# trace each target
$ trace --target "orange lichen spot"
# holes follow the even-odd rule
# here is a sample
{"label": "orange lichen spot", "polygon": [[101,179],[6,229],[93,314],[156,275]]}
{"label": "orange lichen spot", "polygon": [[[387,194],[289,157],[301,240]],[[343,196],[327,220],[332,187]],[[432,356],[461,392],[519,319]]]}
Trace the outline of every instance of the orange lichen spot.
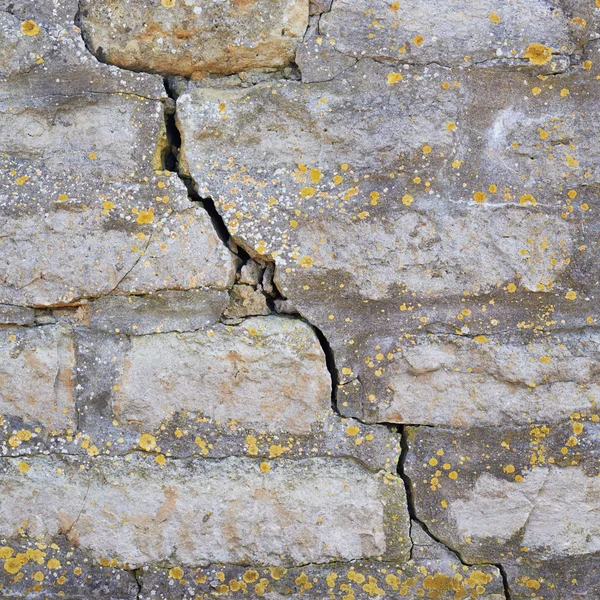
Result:
{"label": "orange lichen spot", "polygon": [[525,194],[520,197],[520,204],[522,205],[529,204],[527,203],[534,205],[532,206],[536,206],[537,203],[535,198],[530,194]]}
{"label": "orange lichen spot", "polygon": [[448,475],[448,477],[452,480],[456,480],[458,479],[458,475],[457,471],[451,471]]}
{"label": "orange lichen spot", "polygon": [[5,559],[10,558],[14,555],[14,551],[11,547],[3,546],[5,547],[0,547],[0,559]]}
{"label": "orange lichen spot", "polygon": [[432,149],[431,146],[427,145],[425,145],[422,150],[423,154],[427,154],[431,153]]}
{"label": "orange lichen spot", "polygon": [[157,456],[155,458],[156,463],[161,466],[164,466],[166,463],[166,457],[162,454],[157,454]]}
{"label": "orange lichen spot", "polygon": [[311,197],[315,195],[315,189],[312,187],[306,187],[302,188],[300,193],[303,198]]}
{"label": "orange lichen spot", "polygon": [[503,470],[506,473],[514,473],[515,471],[515,467],[512,465],[508,465],[504,467]]}
{"label": "orange lichen spot", "polygon": [[138,224],[149,224],[153,222],[155,217],[154,214],[154,208],[150,208],[149,210],[140,210],[137,216],[136,220]]}
{"label": "orange lichen spot", "polygon": [[69,198],[68,194],[63,193],[58,196],[58,201],[63,202],[68,200]]}
{"label": "orange lichen spot", "polygon": [[161,4],[166,8],[171,8],[175,6],[176,4],[176,0],[161,0]]}
{"label": "orange lichen spot", "polygon": [[583,431],[584,427],[582,423],[580,422],[576,422],[574,423],[573,424],[573,431],[575,435],[580,435]]}
{"label": "orange lichen spot", "polygon": [[569,190],[567,194],[570,199],[573,199],[577,197],[577,191],[575,190]]}
{"label": "orange lichen spot", "polygon": [[24,185],[29,179],[29,177],[27,176],[21,176],[16,180],[16,184],[20,186]]}
{"label": "orange lichen spot", "polygon": [[420,46],[423,44],[424,40],[423,36],[422,35],[418,35],[414,37],[412,41],[416,46]]}
{"label": "orange lichen spot", "polygon": [[32,576],[34,580],[38,582],[42,582],[44,579],[44,575],[41,571],[37,571]]}
{"label": "orange lichen spot", "polygon": [[407,194],[403,196],[401,201],[405,206],[409,207],[413,204],[414,200],[413,196]]}
{"label": "orange lichen spot", "polygon": [[290,221],[290,225],[292,228],[296,228],[298,226],[298,222],[296,220],[292,220]]}
{"label": "orange lichen spot", "polygon": [[91,152],[88,154],[88,158],[93,161],[97,159],[97,154],[95,152]]}
{"label": "orange lichen spot", "polygon": [[104,201],[102,205],[103,209],[102,214],[107,216],[110,212],[115,206],[113,202],[111,201]]}
{"label": "orange lichen spot", "polygon": [[22,23],[20,29],[22,34],[29,36],[36,36],[40,31],[40,27],[32,20],[27,20]]}
{"label": "orange lichen spot", "polygon": [[360,428],[357,426],[356,426],[352,425],[354,426],[350,426],[346,429],[346,433],[350,436],[355,436],[360,432]]}
{"label": "orange lichen spot", "polygon": [[25,474],[26,473],[31,469],[30,465],[24,462],[20,462],[19,464],[19,468],[20,472]]}
{"label": "orange lichen spot", "polygon": [[489,192],[493,194],[497,192],[497,186],[495,184],[491,184],[488,189]]}
{"label": "orange lichen spot", "polygon": [[260,471],[264,473],[268,473],[271,469],[271,467],[269,463],[265,461],[260,463]]}
{"label": "orange lichen spot", "polygon": [[314,183],[318,183],[322,178],[322,174],[320,170],[316,168],[312,168],[309,175],[311,181]]}
{"label": "orange lichen spot", "polygon": [[456,130],[457,126],[456,123],[452,122],[447,122],[446,124],[446,128],[448,131],[452,131]]}
{"label": "orange lichen spot", "polygon": [[474,336],[473,340],[476,344],[477,343],[483,344],[488,342],[489,341],[487,337],[483,335],[479,335],[475,337]]}
{"label": "orange lichen spot", "polygon": [[531,93],[532,91],[532,94],[537,96],[537,95],[541,94],[541,88],[537,87],[532,88]]}
{"label": "orange lichen spot", "polygon": [[582,64],[584,70],[591,70],[593,63],[591,60],[587,60],[583,62],[583,66]]}
{"label": "orange lichen spot", "polygon": [[327,585],[331,588],[334,588],[336,584],[336,580],[338,576],[337,573],[329,573],[326,577],[326,581]]}
{"label": "orange lichen spot", "polygon": [[501,22],[501,18],[496,12],[492,12],[489,16],[489,18],[492,23],[497,24]]}
{"label": "orange lichen spot", "polygon": [[542,140],[544,140],[548,138],[549,137],[549,133],[547,131],[540,129],[539,130],[539,135]]}
{"label": "orange lichen spot", "polygon": [[560,92],[560,96],[563,97],[567,96],[570,93],[568,89],[566,88],[562,88]]}
{"label": "orange lichen spot", "polygon": [[577,294],[575,291],[571,290],[565,294],[565,298],[569,300],[574,300],[577,298]]}
{"label": "orange lichen spot", "polygon": [[586,20],[580,17],[575,17],[571,19],[570,24],[577,25],[584,29],[586,28],[587,24]]}
{"label": "orange lichen spot", "polygon": [[542,44],[537,43],[533,43],[528,46],[523,55],[525,58],[529,59],[530,63],[534,65],[542,65],[546,64],[551,61],[552,55],[552,49]]}
{"label": "orange lichen spot", "polygon": [[299,263],[302,267],[307,268],[312,267],[314,263],[312,258],[309,256],[303,256],[299,261]]}
{"label": "orange lichen spot", "polygon": [[18,558],[10,558],[4,561],[4,568],[6,572],[12,575],[18,573],[23,566],[23,562]]}
{"label": "orange lichen spot", "polygon": [[97,456],[99,453],[99,449],[94,444],[87,449],[87,454],[90,456]]}
{"label": "orange lichen spot", "polygon": [[346,163],[342,163],[341,166],[342,171],[346,172],[349,168],[349,165]]}
{"label": "orange lichen spot", "polygon": [[429,459],[428,464],[433,467],[438,465],[438,460],[434,457],[433,457]]}
{"label": "orange lichen spot", "polygon": [[47,566],[50,570],[51,569],[55,570],[60,568],[61,564],[59,560],[55,558],[53,558],[49,560],[48,559]]}
{"label": "orange lichen spot", "polygon": [[380,197],[380,196],[379,192],[374,191],[370,193],[370,204],[374,206],[376,206]]}
{"label": "orange lichen spot", "polygon": [[178,580],[182,579],[184,574],[183,570],[179,567],[174,567],[169,570],[169,576],[174,579]]}
{"label": "orange lichen spot", "polygon": [[288,570],[284,567],[278,566],[270,566],[269,569],[271,576],[274,580],[280,580],[284,577]]}
{"label": "orange lichen spot", "polygon": [[244,582],[248,584],[256,582],[259,578],[259,573],[255,570],[248,570],[243,574],[242,578]]}
{"label": "orange lichen spot", "polygon": [[452,167],[455,169],[459,169],[462,165],[462,163],[463,161],[458,160],[454,160],[452,163]]}
{"label": "orange lichen spot", "polygon": [[509,293],[514,293],[516,290],[517,289],[515,284],[511,282],[507,286],[507,288],[506,288]]}
{"label": "orange lichen spot", "polygon": [[403,75],[400,73],[396,72],[392,72],[387,75],[387,82],[389,85],[393,85],[403,80]]}
{"label": "orange lichen spot", "polygon": [[379,587],[375,578],[369,575],[368,579],[368,583],[362,586],[364,591],[368,593],[370,597],[376,596],[380,596],[384,594],[384,590]]}
{"label": "orange lichen spot", "polygon": [[333,180],[334,184],[338,185],[342,183],[343,182],[343,178],[341,175],[337,175],[333,177]]}
{"label": "orange lichen spot", "polygon": [[138,444],[142,449],[149,452],[155,449],[157,444],[156,438],[153,434],[144,433],[140,437]]}
{"label": "orange lichen spot", "polygon": [[286,450],[286,449],[278,445],[271,445],[269,449],[269,454],[270,458],[275,458],[281,456]]}
{"label": "orange lichen spot", "polygon": [[473,197],[474,201],[478,203],[484,203],[487,197],[485,193],[480,191],[474,193]]}

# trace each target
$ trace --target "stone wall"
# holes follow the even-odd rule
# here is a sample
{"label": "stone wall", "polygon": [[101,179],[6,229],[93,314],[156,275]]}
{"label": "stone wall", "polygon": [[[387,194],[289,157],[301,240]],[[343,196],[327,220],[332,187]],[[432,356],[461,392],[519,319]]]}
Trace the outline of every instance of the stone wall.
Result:
{"label": "stone wall", "polygon": [[600,599],[600,308],[600,220],[600,4],[600,0],[68,0],[0,0],[0,562],[0,597],[84,600],[180,600],[247,597],[361,600],[372,597],[507,600]]}

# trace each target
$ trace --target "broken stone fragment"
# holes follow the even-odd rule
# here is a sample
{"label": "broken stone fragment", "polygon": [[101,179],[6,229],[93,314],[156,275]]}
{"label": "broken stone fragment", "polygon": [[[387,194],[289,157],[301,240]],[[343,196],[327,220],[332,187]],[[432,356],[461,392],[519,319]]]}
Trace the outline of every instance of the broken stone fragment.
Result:
{"label": "broken stone fragment", "polygon": [[150,5],[142,0],[110,2],[106,0],[86,0],[80,2],[79,21],[85,39],[91,51],[102,61],[128,69],[190,77],[208,73],[229,74],[252,69],[285,67],[294,60],[296,46],[304,34],[308,23],[308,0],[236,0],[225,2],[194,3],[165,0]]}
{"label": "broken stone fragment", "polygon": [[235,284],[230,292],[230,300],[224,312],[224,317],[241,318],[251,316],[269,315],[270,311],[265,294],[250,285]]}
{"label": "broken stone fragment", "polygon": [[128,460],[95,458],[85,470],[75,460],[39,456],[28,458],[26,474],[19,466],[21,459],[0,459],[2,475],[0,509],[5,517],[0,524],[0,536],[4,539],[16,538],[26,521],[28,534],[33,539],[49,542],[60,533],[86,553],[95,564],[107,557],[130,569],[157,563],[195,567],[215,562],[283,566],[376,558],[392,561],[405,561],[410,553],[409,521],[404,490],[400,479],[390,474],[369,472],[352,460],[336,459],[308,459],[296,461],[274,461],[267,472],[256,459],[231,458],[218,461],[194,460],[170,460],[159,472],[154,457],[130,456]]}

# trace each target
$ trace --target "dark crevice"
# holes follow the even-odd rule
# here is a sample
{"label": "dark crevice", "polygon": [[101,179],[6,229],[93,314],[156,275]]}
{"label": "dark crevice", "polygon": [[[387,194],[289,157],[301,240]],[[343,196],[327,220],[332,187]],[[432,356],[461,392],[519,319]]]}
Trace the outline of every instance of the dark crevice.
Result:
{"label": "dark crevice", "polygon": [[[418,523],[426,534],[433,540],[448,550],[462,564],[469,567],[478,566],[467,562],[463,559],[459,552],[450,547],[442,540],[432,533],[430,529],[417,515],[416,506],[413,493],[411,480],[405,470],[405,466],[409,450],[408,437],[406,429],[408,425],[400,425],[398,429],[401,436],[401,452],[397,468],[397,472],[404,484],[406,494],[408,511],[411,521]],[[507,574],[503,566],[498,563],[480,563],[479,566],[486,564],[497,568],[502,578],[504,593],[506,600],[512,600]]]}
{"label": "dark crevice", "polygon": [[208,214],[217,234],[225,246],[237,254],[243,261],[245,252],[234,243],[224,222],[217,210],[212,198],[204,198],[199,195],[198,188],[191,176],[183,171],[180,162],[180,156],[182,144],[182,136],[177,124],[176,115],[176,103],[178,95],[169,78],[164,78],[164,85],[168,99],[165,105],[165,124],[167,143],[167,147],[163,155],[163,169],[176,173],[186,187],[190,201],[200,204]]}
{"label": "dark crevice", "polygon": [[142,583],[140,578],[142,569],[140,568],[139,568],[132,571],[135,579],[136,584],[138,589],[137,588],[136,600],[141,600],[142,596]]}
{"label": "dark crevice", "polygon": [[335,357],[334,352],[329,342],[323,332],[316,326],[305,319],[303,319],[313,330],[318,339],[325,356],[326,366],[331,378],[331,406],[333,411],[337,416],[342,417],[337,404],[337,391],[339,383],[339,377],[335,362]]}

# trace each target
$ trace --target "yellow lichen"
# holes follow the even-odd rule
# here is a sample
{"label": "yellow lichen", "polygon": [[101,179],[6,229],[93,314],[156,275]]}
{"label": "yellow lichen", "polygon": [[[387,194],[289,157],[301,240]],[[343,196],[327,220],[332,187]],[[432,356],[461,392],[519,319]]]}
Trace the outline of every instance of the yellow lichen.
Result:
{"label": "yellow lichen", "polygon": [[21,24],[21,33],[28,36],[36,36],[40,31],[40,27],[32,20],[27,20]]}
{"label": "yellow lichen", "polygon": [[528,46],[523,55],[525,58],[529,59],[530,63],[534,65],[543,65],[548,63],[552,58],[552,49],[542,44],[537,43],[533,43]]}

